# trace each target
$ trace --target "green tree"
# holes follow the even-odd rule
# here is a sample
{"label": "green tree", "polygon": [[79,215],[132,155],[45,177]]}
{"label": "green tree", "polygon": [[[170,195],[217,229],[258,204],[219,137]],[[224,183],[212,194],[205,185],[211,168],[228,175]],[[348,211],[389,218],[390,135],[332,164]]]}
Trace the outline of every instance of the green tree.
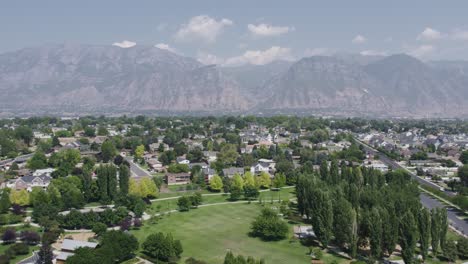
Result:
{"label": "green tree", "polygon": [[459,256],[463,259],[467,259],[468,257],[468,239],[463,237],[460,237],[457,242],[457,251]]}
{"label": "green tree", "polygon": [[353,218],[353,212],[351,204],[344,198],[340,198],[334,202],[333,224],[333,228],[335,236],[335,240],[338,245],[342,247],[346,244],[351,244],[353,222],[349,220]]}
{"label": "green tree", "polygon": [[459,159],[463,164],[467,165],[468,163],[468,150],[466,150],[462,152]]}
{"label": "green tree", "polygon": [[370,213],[370,226],[371,230],[370,235],[370,241],[371,253],[372,257],[377,258],[375,259],[380,259],[382,255],[382,234],[383,230],[382,221],[379,211],[377,208],[373,208]]}
{"label": "green tree", "polygon": [[96,132],[94,128],[92,127],[87,126],[84,130],[84,135],[88,137],[94,137],[96,136]]}
{"label": "green tree", "polygon": [[10,195],[10,200],[12,204],[16,204],[22,206],[26,206],[30,204],[29,194],[26,189],[21,189],[23,190],[11,190]]}
{"label": "green tree", "polygon": [[239,174],[236,173],[233,177],[231,187],[236,188],[241,191],[243,191],[244,186],[244,182],[242,178]]}
{"label": "green tree", "polygon": [[427,255],[429,247],[430,242],[431,226],[431,216],[429,210],[425,208],[424,208],[419,212],[418,217],[419,232],[420,240],[419,238],[420,248],[421,254],[424,260],[427,258]]}
{"label": "green tree", "polygon": [[118,230],[113,230],[107,232],[102,235],[101,242],[101,248],[98,250],[104,251],[108,258],[110,258],[115,263],[120,263],[133,257],[134,253],[139,247],[138,240],[132,235],[128,233]]}
{"label": "green tree", "polygon": [[143,157],[145,149],[143,145],[139,145],[135,150],[135,159],[137,160],[141,160]]}
{"label": "green tree", "polygon": [[321,190],[314,190],[312,194],[312,200],[315,201],[312,205],[311,212],[312,210],[312,219],[311,219],[314,232],[324,248],[326,248],[331,239],[332,235],[333,221],[333,207],[330,199],[328,193]]}
{"label": "green tree", "polygon": [[447,233],[448,229],[448,225],[447,210],[444,208],[437,208],[439,220],[440,222],[440,245],[442,249],[443,249],[446,242]]}
{"label": "green tree", "polygon": [[443,252],[444,256],[450,263],[454,263],[457,258],[458,253],[457,250],[457,246],[453,240],[447,240],[444,245]]}
{"label": "green tree", "polygon": [[261,172],[260,175],[259,175],[255,178],[256,182],[256,186],[260,187],[261,188],[265,188],[265,189],[270,187],[271,183],[271,179],[269,174],[265,172]]}
{"label": "green tree", "polygon": [[107,226],[103,223],[98,222],[94,224],[92,228],[92,232],[93,232],[98,236],[102,236],[107,230]]}
{"label": "green tree", "polygon": [[44,153],[40,151],[36,151],[34,155],[27,161],[27,167],[32,170],[43,169],[48,167],[47,158]]}
{"label": "green tree", "polygon": [[129,191],[129,187],[130,171],[128,166],[124,164],[121,164],[119,168],[119,189],[121,194],[125,196],[127,195]]}
{"label": "green tree", "polygon": [[274,188],[281,188],[285,186],[286,184],[286,176],[282,173],[276,173],[272,184]]}
{"label": "green tree", "polygon": [[418,229],[416,221],[412,213],[407,211],[402,217],[400,224],[400,243],[399,243],[402,248],[402,256],[405,263],[409,264],[414,263],[414,256],[415,252],[416,244],[418,240]]}
{"label": "green tree", "polygon": [[462,181],[463,186],[468,187],[468,165],[466,164],[461,167],[458,168],[458,178],[459,176],[461,183]]}
{"label": "green tree", "polygon": [[211,178],[210,183],[210,189],[217,192],[221,191],[223,187],[223,183],[221,177],[217,175],[215,175]]}
{"label": "green tree", "polygon": [[244,191],[244,197],[249,201],[254,199],[258,197],[260,193],[259,192],[258,188],[256,187],[249,186],[245,186]]}
{"label": "green tree", "polygon": [[254,187],[256,186],[255,179],[253,175],[250,171],[249,171],[245,173],[243,177],[244,183],[244,187],[250,186],[248,187]]}
{"label": "green tree", "polygon": [[146,198],[157,198],[158,194],[158,189],[154,181],[147,177],[140,179],[140,181],[139,186],[141,194],[141,197]]}
{"label": "green tree", "polygon": [[108,162],[114,159],[114,158],[117,154],[117,150],[115,146],[111,140],[106,140],[101,146],[101,155],[104,162]]}
{"label": "green tree", "polygon": [[329,176],[328,166],[328,162],[325,160],[323,160],[320,165],[320,176],[323,181],[330,181]]}
{"label": "green tree", "polygon": [[251,235],[256,236],[268,241],[271,240],[280,240],[285,238],[288,232],[288,227],[286,223],[281,219],[279,217],[276,212],[268,208],[262,209],[261,215],[257,217],[254,221],[251,226]]}
{"label": "green tree", "polygon": [[179,211],[189,211],[191,206],[191,202],[189,198],[190,197],[183,196],[179,198],[178,199],[177,204],[179,208]]}
{"label": "green tree", "polygon": [[441,225],[437,210],[432,208],[431,213],[431,243],[433,255],[436,256],[439,248],[440,242],[440,233]]}
{"label": "green tree", "polygon": [[14,132],[17,139],[23,140],[23,142],[29,146],[32,141],[34,138],[33,132],[31,128],[26,126],[20,126],[16,128]]}
{"label": "green tree", "polygon": [[8,212],[8,211],[11,206],[10,195],[10,190],[7,188],[5,188],[0,190],[1,191],[0,200],[0,214],[4,214]]}
{"label": "green tree", "polygon": [[167,262],[175,257],[179,257],[182,252],[182,246],[178,240],[173,240],[170,234],[165,235],[160,232],[159,233],[151,234],[148,236],[142,245],[143,253],[148,256],[158,261],[163,261]]}
{"label": "green tree", "polygon": [[52,264],[53,258],[54,257],[52,249],[49,243],[46,243],[43,241],[38,254],[39,256],[37,263],[42,264]]}
{"label": "green tree", "polygon": [[330,162],[329,178],[329,182],[332,184],[337,184],[340,180],[339,168],[338,163],[336,159],[332,159],[331,164]]}

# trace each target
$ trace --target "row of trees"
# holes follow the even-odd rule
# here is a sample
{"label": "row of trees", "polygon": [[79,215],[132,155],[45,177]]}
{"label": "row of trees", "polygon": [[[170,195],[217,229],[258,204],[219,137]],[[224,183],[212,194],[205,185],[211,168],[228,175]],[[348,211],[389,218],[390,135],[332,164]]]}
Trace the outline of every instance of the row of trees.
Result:
{"label": "row of trees", "polygon": [[392,254],[397,244],[402,247],[402,255],[406,263],[413,263],[416,246],[419,242],[422,256],[426,258],[430,243],[435,255],[446,243],[446,234],[448,226],[446,211],[442,209],[436,209],[430,212],[420,204],[417,186],[404,171],[395,171],[382,176],[380,172],[364,168],[341,166],[341,172],[337,169],[337,165],[332,161],[329,171],[325,165],[321,167],[320,172],[314,172],[300,176],[296,187],[298,199],[298,211],[311,222],[315,235],[322,245],[326,247],[332,242],[348,251],[352,257],[356,257],[360,248],[370,247],[369,258],[380,259],[385,255]]}

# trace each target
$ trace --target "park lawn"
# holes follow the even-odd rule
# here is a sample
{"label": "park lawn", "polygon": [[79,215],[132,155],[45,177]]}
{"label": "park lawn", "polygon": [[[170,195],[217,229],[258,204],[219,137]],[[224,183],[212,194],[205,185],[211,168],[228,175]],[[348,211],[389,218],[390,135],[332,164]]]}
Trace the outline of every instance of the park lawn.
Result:
{"label": "park lawn", "polygon": [[[207,206],[185,212],[176,212],[164,216],[154,224],[150,224],[147,220],[140,230],[131,231],[142,244],[148,235],[158,232],[171,233],[175,239],[181,240],[183,248],[182,260],[178,263],[182,263],[186,258],[191,257],[205,261],[211,264],[219,264],[223,262],[225,254],[230,250],[235,254],[249,255],[259,258],[264,258],[268,264],[281,263],[296,264],[309,262],[310,258],[307,254],[310,250],[298,242],[290,242],[289,238],[292,234],[292,225],[290,225],[290,233],[285,241],[265,242],[257,238],[249,237],[250,226],[255,217],[259,214],[262,207],[257,203],[243,203]],[[323,259],[326,264],[336,260],[340,263],[346,263],[350,261],[325,253]],[[277,202],[272,206],[278,206]]]}
{"label": "park lawn", "polygon": [[[294,188],[284,188],[279,191],[271,191],[269,190],[260,192],[259,198],[257,200],[261,200],[265,203],[271,203],[272,200],[288,200],[294,197]],[[148,208],[147,213],[158,213],[165,212],[178,209],[177,202],[177,196],[172,196],[175,198],[171,199],[156,201],[152,202],[151,206]],[[202,204],[212,204],[217,203],[230,202],[229,195],[220,193],[219,195],[204,195]],[[192,193],[185,193],[185,195],[189,195]]]}
{"label": "park lawn", "polygon": [[[25,255],[18,255],[11,259],[9,263],[11,264],[15,264],[22,260],[27,258],[31,256],[33,251],[37,250],[40,248],[37,246],[29,246],[29,253]],[[4,255],[2,254],[13,244],[4,245],[6,244],[0,244],[0,255]]]}

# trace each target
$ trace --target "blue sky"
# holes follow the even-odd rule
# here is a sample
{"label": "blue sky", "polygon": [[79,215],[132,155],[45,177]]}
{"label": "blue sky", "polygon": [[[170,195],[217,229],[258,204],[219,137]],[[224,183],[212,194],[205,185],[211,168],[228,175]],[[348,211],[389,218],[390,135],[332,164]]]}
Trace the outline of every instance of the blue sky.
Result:
{"label": "blue sky", "polygon": [[132,1],[108,0],[84,0],[74,1],[52,0],[29,1],[21,0],[5,1],[0,5],[0,53],[27,47],[66,42],[107,45],[115,44],[125,47],[135,45],[155,45],[184,55],[196,57],[207,63],[236,64],[250,63],[263,64],[275,59],[294,59],[306,56],[344,52],[368,54],[389,54],[405,52],[425,60],[438,59],[468,59],[468,1],[395,0],[389,1],[298,1],[246,1],[240,0],[232,1],[210,0],[164,1],[136,0]]}

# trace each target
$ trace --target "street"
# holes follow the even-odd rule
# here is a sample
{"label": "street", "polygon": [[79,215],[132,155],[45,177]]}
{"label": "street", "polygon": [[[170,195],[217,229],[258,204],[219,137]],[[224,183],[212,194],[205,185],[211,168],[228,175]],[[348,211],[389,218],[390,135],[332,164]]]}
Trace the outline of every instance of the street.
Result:
{"label": "street", "polygon": [[132,172],[132,177],[150,177],[151,175],[148,171],[142,168],[138,165],[134,163],[132,158],[130,157],[125,157],[125,160],[129,162],[130,166],[131,174]]}
{"label": "street", "polygon": [[[447,211],[448,218],[452,227],[464,234],[468,234],[468,224],[466,220],[463,220],[456,216],[460,213],[454,208],[448,208],[439,201],[435,199],[424,193],[421,193],[420,196],[421,204],[425,207],[429,209],[446,207]],[[436,184],[421,178],[405,169],[396,162],[384,154],[372,148],[367,145],[356,139],[357,143],[363,146],[366,151],[375,155],[378,155],[381,161],[392,169],[403,169],[409,173],[410,176],[420,184],[428,186],[435,189],[440,190],[440,186]],[[455,196],[455,193],[445,190],[443,192],[450,196]]]}

